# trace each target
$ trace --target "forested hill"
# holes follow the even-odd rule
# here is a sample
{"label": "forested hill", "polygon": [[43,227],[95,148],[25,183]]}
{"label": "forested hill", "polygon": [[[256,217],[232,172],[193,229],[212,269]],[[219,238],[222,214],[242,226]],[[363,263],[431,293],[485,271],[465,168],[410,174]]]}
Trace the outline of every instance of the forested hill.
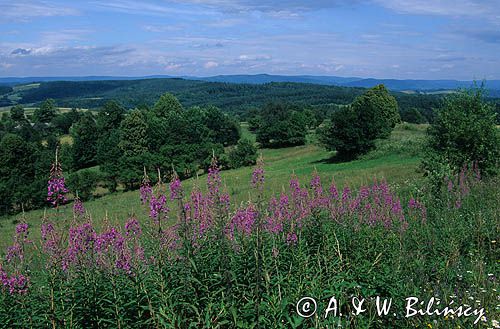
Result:
{"label": "forested hill", "polygon": [[[164,92],[169,92],[175,95],[185,107],[214,105],[225,111],[236,113],[242,113],[249,109],[261,107],[270,101],[282,101],[301,105],[326,107],[334,105],[349,104],[357,96],[363,92],[365,88],[320,85],[303,83],[277,82],[262,84],[242,84],[219,82],[211,82],[173,78],[157,79],[123,80],[81,81],[55,81],[18,85],[11,88],[4,88],[0,93],[0,106],[8,106],[17,104],[32,105],[37,105],[48,98],[54,99],[59,107],[98,108],[109,100],[116,100],[126,107],[131,108],[143,105],[152,105]],[[395,92],[401,107],[429,108],[436,106],[442,96],[436,95],[409,95]]]}
{"label": "forested hill", "polygon": [[241,84],[214,82],[208,82],[175,78],[166,79],[117,80],[97,81],[65,81],[45,82],[14,86],[12,92],[5,92],[0,101],[2,106],[18,104],[37,104],[48,98],[54,99],[58,106],[65,107],[98,108],[107,101],[113,99],[118,101],[128,108],[144,105],[152,105],[165,91],[173,94],[187,107],[198,105],[214,105],[228,111],[236,111],[258,107],[271,100],[282,100],[287,102],[311,105],[334,104],[348,104],[357,96],[362,93],[363,88],[356,88],[295,83]]}

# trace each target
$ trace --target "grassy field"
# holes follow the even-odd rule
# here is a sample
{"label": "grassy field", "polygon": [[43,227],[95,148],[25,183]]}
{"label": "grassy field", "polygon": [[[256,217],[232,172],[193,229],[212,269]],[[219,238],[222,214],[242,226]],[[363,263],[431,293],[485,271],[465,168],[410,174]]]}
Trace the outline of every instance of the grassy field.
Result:
{"label": "grassy field", "polygon": [[[264,149],[260,150],[264,159],[266,174],[266,189],[265,194],[271,195],[271,191],[280,191],[283,187],[287,187],[292,171],[298,176],[302,184],[308,183],[312,172],[316,169],[325,183],[334,179],[338,185],[348,185],[352,188],[377,180],[385,179],[394,187],[403,189],[421,178],[421,174],[417,173],[420,158],[417,146],[425,133],[426,125],[412,125],[404,124],[398,126],[393,132],[391,138],[378,144],[378,149],[358,160],[347,162],[338,162],[332,161],[333,154],[318,146],[310,144],[303,146],[278,149]],[[97,224],[103,222],[106,217],[110,223],[117,222],[122,223],[132,214],[136,214],[140,220],[146,220],[147,212],[140,203],[138,190],[109,194],[85,203],[85,207]],[[222,172],[222,179],[232,199],[238,202],[243,202],[248,200],[250,196],[250,181],[253,168],[246,167]],[[16,223],[23,215],[18,215],[0,218],[0,250],[4,251],[6,246],[10,244]],[[39,235],[39,230],[44,211],[49,216],[56,214],[54,209],[42,209],[24,213],[27,222],[31,225],[33,236]],[[190,191],[195,183],[200,180],[198,185],[204,187],[206,176],[202,175],[197,178],[190,179],[183,182],[186,191]],[[69,204],[58,210],[69,215],[72,211],[72,204]],[[247,129],[247,125],[243,125],[243,136],[255,138]]]}

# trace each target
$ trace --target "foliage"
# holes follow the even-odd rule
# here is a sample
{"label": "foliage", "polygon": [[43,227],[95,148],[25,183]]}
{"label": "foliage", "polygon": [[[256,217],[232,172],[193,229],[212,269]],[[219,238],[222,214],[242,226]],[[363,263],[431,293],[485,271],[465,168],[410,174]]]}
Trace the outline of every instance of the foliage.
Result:
{"label": "foliage", "polygon": [[68,134],[72,125],[76,123],[80,120],[81,116],[81,115],[76,109],[72,109],[70,112],[63,113],[55,116],[52,120],[51,123],[54,129],[56,129],[59,134]]}
{"label": "foliage", "polygon": [[17,106],[13,106],[10,110],[10,116],[12,120],[19,123],[26,120],[25,119],[24,108],[20,105],[15,105]]}
{"label": "foliage", "polygon": [[230,150],[228,154],[230,167],[233,168],[239,168],[245,166],[251,166],[256,164],[257,156],[257,149],[252,141],[245,139],[241,139],[235,147]]}
{"label": "foliage", "polygon": [[375,146],[375,140],[381,138],[387,138],[396,124],[400,121],[397,102],[394,97],[389,94],[387,90],[382,84],[369,90],[361,96],[357,97],[351,106],[345,107],[333,113],[330,123],[319,130],[321,142],[330,150],[336,150],[338,158],[344,158],[351,159],[366,153]]}
{"label": "foliage", "polygon": [[[120,226],[108,223],[99,229],[88,213],[75,207],[73,214],[49,213],[43,220],[39,240],[32,239],[32,230],[24,221],[17,225],[13,242],[0,266],[0,313],[3,322],[7,327],[56,326],[71,323],[72,327],[174,328],[257,327],[276,328],[337,326],[358,328],[373,327],[390,328],[429,327],[435,322],[446,327],[472,327],[476,317],[405,316],[404,301],[408,296],[416,296],[423,301],[437,296],[443,305],[462,305],[474,300],[474,307],[487,309],[484,326],[491,325],[496,310],[498,281],[495,275],[496,257],[496,217],[500,196],[496,181],[483,181],[469,175],[451,192],[444,190],[442,200],[451,199],[451,207],[416,189],[400,196],[386,181],[376,181],[355,191],[335,183],[323,184],[317,174],[305,186],[293,175],[287,188],[267,199],[261,194],[266,180],[264,168],[260,165],[252,171],[254,189],[247,204],[234,204],[224,189],[218,166],[214,162],[207,177],[206,193],[198,187],[186,194],[182,184],[175,175],[168,186],[159,181],[154,187],[146,176],[141,187],[141,199],[150,220],[141,223],[133,214]],[[317,316],[300,318],[295,304],[304,296],[315,297],[319,306]],[[395,316],[378,316],[375,307],[368,307],[370,297],[392,298]],[[331,296],[338,297],[343,317],[323,316]],[[350,302],[353,297],[366,299],[366,312],[353,317]]]}
{"label": "foliage", "polygon": [[0,142],[0,214],[8,213],[14,210],[18,211],[22,208],[27,210],[43,205],[45,199],[43,195],[46,190],[45,184],[47,179],[46,173],[50,165],[46,160],[47,158],[46,150],[39,145],[27,142],[19,136],[12,134],[6,134]]}
{"label": "foliage", "polygon": [[71,134],[73,139],[73,159],[74,163],[73,167],[77,169],[86,168],[96,164],[96,158],[98,134],[97,128],[94,116],[90,112],[85,112],[71,130]]}
{"label": "foliage", "polygon": [[100,179],[102,178],[98,171],[91,169],[84,169],[75,172],[69,175],[67,181],[67,185],[70,190],[75,191],[83,202],[84,201],[91,199],[93,195],[93,191],[95,190]]}
{"label": "foliage", "polygon": [[409,109],[404,111],[401,111],[401,120],[405,122],[417,124],[420,124],[427,123],[427,119],[421,114],[419,110],[415,108],[414,108]]}
{"label": "foliage", "polygon": [[297,107],[282,103],[269,103],[260,111],[261,123],[257,131],[257,142],[261,144],[262,147],[270,147],[274,148],[279,147],[302,145],[305,143],[305,137],[307,132],[306,119],[303,113],[299,111]]}
{"label": "foliage", "polygon": [[35,109],[33,116],[34,117],[34,121],[40,123],[49,123],[55,117],[56,113],[56,109],[55,102],[54,100],[49,98],[50,99],[47,99],[41,104],[39,108]]}
{"label": "foliage", "polygon": [[474,163],[484,175],[492,175],[498,172],[500,155],[500,138],[495,125],[495,117],[492,107],[483,100],[483,89],[470,89],[449,96],[439,111],[435,121],[428,130],[428,142],[426,156],[423,162],[423,167],[427,175],[436,187],[444,184],[444,178],[458,173],[464,165]]}
{"label": "foliage", "polygon": [[153,107],[153,111],[156,116],[161,117],[166,117],[170,114],[174,113],[179,114],[184,110],[181,104],[175,96],[170,93],[167,93],[160,96],[160,97]]}

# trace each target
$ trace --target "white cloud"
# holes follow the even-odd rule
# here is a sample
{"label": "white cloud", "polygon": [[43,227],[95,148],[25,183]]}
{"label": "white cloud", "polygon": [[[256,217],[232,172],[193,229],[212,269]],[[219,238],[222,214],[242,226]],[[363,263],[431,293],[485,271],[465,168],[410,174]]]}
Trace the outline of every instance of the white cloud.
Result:
{"label": "white cloud", "polygon": [[213,61],[209,61],[204,64],[204,68],[209,69],[215,68],[219,66],[219,64],[217,62]]}
{"label": "white cloud", "polygon": [[249,55],[243,54],[238,57],[238,59],[241,61],[264,61],[271,60],[272,58],[272,56],[268,55]]}
{"label": "white cloud", "polygon": [[78,10],[58,4],[53,4],[45,1],[27,0],[16,0],[14,1],[4,1],[0,2],[0,21],[28,21],[33,18],[38,17],[67,16],[72,16],[80,14]]}
{"label": "white cloud", "polygon": [[500,8],[499,4],[497,0],[373,0],[377,3],[390,9],[403,13],[430,15],[459,16],[479,16],[486,15],[488,16],[495,12],[498,15]]}

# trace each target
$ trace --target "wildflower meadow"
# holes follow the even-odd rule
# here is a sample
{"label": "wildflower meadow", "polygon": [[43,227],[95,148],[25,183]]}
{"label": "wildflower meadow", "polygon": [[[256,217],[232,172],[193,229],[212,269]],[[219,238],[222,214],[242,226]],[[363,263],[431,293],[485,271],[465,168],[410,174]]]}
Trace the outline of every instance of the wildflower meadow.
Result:
{"label": "wildflower meadow", "polygon": [[[497,179],[483,179],[476,165],[464,166],[458,175],[448,178],[438,196],[420,188],[399,193],[386,180],[375,180],[356,189],[337,185],[334,179],[323,181],[315,171],[308,182],[301,182],[292,173],[288,185],[266,197],[266,168],[263,158],[259,159],[251,177],[252,192],[246,202],[236,203],[231,200],[215,157],[206,176],[206,187],[195,185],[190,192],[186,190],[175,172],[167,178],[159,172],[144,175],[138,196],[149,219],[140,221],[134,214],[117,225],[106,220],[98,225],[79,198],[68,204],[62,167],[56,158],[50,173],[47,198],[53,206],[41,219],[40,239],[32,239],[29,225],[22,220],[12,233],[13,239],[0,264],[0,316],[2,328],[381,328],[455,328],[492,327],[498,324],[498,205],[500,198]],[[382,314],[374,302],[378,297],[391,302],[391,313]],[[407,309],[410,296],[425,304],[418,313],[417,306]],[[310,315],[312,305],[304,307],[298,303],[306,297],[313,299],[315,307]],[[67,216],[59,209],[73,207],[72,216]],[[363,300],[360,310],[353,301]],[[447,305],[453,312],[441,311]]]}

